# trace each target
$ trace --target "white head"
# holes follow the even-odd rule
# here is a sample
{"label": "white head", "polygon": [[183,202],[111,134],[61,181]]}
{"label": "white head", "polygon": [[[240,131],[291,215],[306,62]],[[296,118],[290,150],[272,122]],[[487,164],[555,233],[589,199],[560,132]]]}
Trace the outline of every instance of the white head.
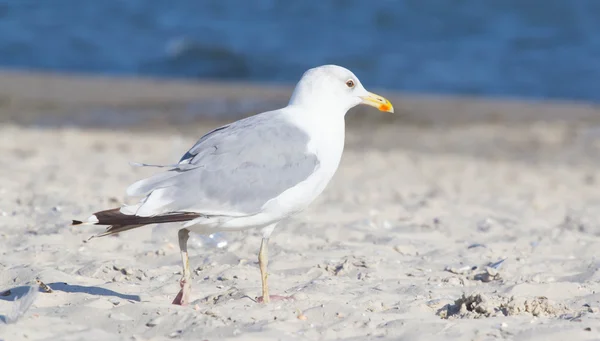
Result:
{"label": "white head", "polygon": [[363,86],[356,76],[349,70],[339,66],[333,65],[326,65],[314,68],[307,70],[296,86],[289,103],[290,106],[316,107],[342,112],[343,116],[350,109],[360,104],[365,104],[378,108],[379,110],[393,113],[393,106],[389,101],[381,96],[368,92]]}

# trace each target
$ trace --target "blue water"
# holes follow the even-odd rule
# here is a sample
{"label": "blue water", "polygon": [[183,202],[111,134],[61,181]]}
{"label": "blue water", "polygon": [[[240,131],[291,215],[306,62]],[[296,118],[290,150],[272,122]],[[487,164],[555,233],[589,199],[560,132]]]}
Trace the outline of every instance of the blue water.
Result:
{"label": "blue water", "polygon": [[410,0],[402,1],[368,0],[294,1],[290,0],[224,1],[181,0],[177,1],[142,0],[55,0],[51,1],[9,0],[0,3],[0,67],[204,79],[245,80],[294,84],[306,68],[327,63],[336,63],[352,69],[369,88],[381,87],[413,92],[444,93],[586,100],[600,103],[600,0]]}

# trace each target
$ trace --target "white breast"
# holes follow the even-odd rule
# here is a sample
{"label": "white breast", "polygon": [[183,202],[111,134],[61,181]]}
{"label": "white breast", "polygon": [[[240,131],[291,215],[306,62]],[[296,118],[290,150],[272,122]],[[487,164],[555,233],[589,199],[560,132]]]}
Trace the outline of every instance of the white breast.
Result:
{"label": "white breast", "polygon": [[345,128],[344,115],[333,115],[329,113],[320,115],[316,113],[309,115],[302,113],[296,113],[290,112],[289,120],[306,132],[311,137],[306,151],[317,155],[319,163],[314,173],[308,178],[296,186],[285,191],[276,198],[263,205],[264,213],[271,215],[283,214],[288,215],[303,210],[322,193],[338,168],[344,148]]}
{"label": "white breast", "polygon": [[310,141],[307,147],[307,151],[316,155],[319,160],[319,164],[312,175],[297,185],[285,191],[277,197],[268,201],[262,208],[260,213],[250,216],[235,218],[222,222],[199,222],[207,226],[197,226],[198,231],[204,233],[209,226],[214,230],[239,230],[251,228],[268,226],[304,209],[321,194],[335,173],[339,165],[344,147],[345,130],[344,113],[331,113],[320,115],[316,113],[309,116],[304,112],[296,112],[288,106],[288,119],[310,135]]}

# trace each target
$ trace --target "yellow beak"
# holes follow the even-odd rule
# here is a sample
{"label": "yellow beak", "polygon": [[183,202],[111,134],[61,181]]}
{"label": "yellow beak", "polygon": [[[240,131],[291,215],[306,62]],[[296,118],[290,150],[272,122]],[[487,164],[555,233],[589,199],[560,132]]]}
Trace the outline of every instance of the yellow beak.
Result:
{"label": "yellow beak", "polygon": [[373,93],[369,92],[367,96],[362,96],[362,104],[368,105],[377,108],[381,111],[392,113],[394,112],[393,106],[392,105],[390,101],[383,97]]}

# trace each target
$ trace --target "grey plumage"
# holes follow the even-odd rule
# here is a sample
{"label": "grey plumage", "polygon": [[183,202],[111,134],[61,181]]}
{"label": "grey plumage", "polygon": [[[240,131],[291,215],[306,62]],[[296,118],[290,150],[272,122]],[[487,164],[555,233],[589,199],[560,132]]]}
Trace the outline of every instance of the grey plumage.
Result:
{"label": "grey plumage", "polygon": [[258,213],[263,205],[283,192],[308,178],[319,164],[317,156],[306,151],[309,138],[307,134],[287,121],[277,110],[250,117],[216,129],[205,135],[184,155],[179,164],[168,171],[137,182],[128,188],[128,194],[132,196],[147,196],[137,209],[136,215],[144,216],[183,211],[196,212],[209,215],[244,216]]}

